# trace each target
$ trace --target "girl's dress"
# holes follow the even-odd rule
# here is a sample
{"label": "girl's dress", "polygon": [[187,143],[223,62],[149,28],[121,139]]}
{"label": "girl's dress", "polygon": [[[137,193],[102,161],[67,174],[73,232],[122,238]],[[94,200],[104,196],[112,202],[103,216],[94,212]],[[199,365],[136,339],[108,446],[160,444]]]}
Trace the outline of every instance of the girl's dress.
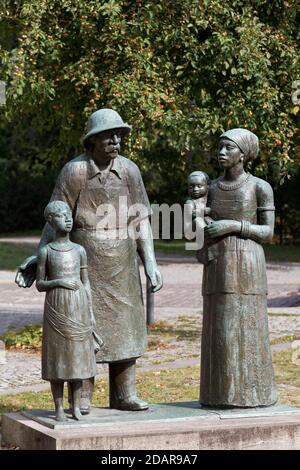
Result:
{"label": "girl's dress", "polygon": [[80,380],[89,378],[96,375],[96,367],[93,338],[93,332],[89,315],[86,291],[80,279],[80,274],[82,254],[84,249],[78,244],[70,243],[70,250],[60,251],[50,243],[47,247],[47,255],[46,270],[47,280],[62,278],[68,280],[77,280],[80,284],[79,289],[73,290],[61,287],[57,287],[47,292],[45,300],[42,351],[42,379],[47,380]]}

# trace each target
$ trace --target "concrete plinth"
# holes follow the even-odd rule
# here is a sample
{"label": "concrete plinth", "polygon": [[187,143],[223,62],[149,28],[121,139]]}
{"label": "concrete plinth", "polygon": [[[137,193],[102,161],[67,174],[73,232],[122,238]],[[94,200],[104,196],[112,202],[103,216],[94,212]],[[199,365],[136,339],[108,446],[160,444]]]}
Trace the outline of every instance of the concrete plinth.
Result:
{"label": "concrete plinth", "polygon": [[53,411],[37,410],[30,412],[4,414],[2,422],[3,441],[22,449],[39,450],[183,450],[218,449],[234,450],[243,449],[300,449],[300,410],[282,405],[278,405],[266,408],[223,410],[216,410],[200,408],[197,402],[171,404],[151,405],[149,410],[141,412],[131,412],[93,408],[91,415],[83,417],[82,421],[77,422],[70,418],[67,422],[59,423],[54,420]]}

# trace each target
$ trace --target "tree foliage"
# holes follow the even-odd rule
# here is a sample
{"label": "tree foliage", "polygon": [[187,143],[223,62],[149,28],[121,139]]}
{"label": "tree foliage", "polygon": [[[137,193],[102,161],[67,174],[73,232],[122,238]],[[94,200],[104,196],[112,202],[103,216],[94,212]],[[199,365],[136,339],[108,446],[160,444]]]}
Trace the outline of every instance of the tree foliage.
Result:
{"label": "tree foliage", "polygon": [[102,107],[111,107],[119,111],[124,119],[133,125],[133,131],[127,141],[126,154],[140,163],[143,172],[148,172],[149,185],[154,187],[158,179],[164,179],[170,167],[175,175],[199,166],[203,169],[213,157],[216,140],[221,132],[231,127],[246,127],[257,133],[261,141],[261,158],[256,169],[257,174],[269,171],[269,175],[278,181],[293,173],[300,160],[299,127],[300,110],[291,101],[292,81],[300,78],[300,5],[298,0],[234,0],[227,2],[220,0],[15,0],[1,0],[0,21],[1,63],[1,79],[7,81],[7,105],[1,107],[0,126],[10,138],[1,138],[3,158],[17,156],[38,168],[40,164],[60,166],[63,161],[81,151],[81,139],[87,117],[93,111]]}

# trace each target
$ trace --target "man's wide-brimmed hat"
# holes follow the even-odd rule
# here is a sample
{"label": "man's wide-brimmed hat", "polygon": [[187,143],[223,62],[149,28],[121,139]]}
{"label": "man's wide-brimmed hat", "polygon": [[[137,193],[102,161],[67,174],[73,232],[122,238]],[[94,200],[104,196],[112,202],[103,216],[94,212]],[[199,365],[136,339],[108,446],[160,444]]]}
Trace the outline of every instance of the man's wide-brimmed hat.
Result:
{"label": "man's wide-brimmed hat", "polygon": [[131,130],[131,126],[124,122],[120,116],[116,111],[106,108],[98,110],[91,115],[88,121],[87,128],[87,134],[83,137],[83,142],[86,147],[88,141],[90,137],[94,135],[108,130],[120,129],[125,137]]}

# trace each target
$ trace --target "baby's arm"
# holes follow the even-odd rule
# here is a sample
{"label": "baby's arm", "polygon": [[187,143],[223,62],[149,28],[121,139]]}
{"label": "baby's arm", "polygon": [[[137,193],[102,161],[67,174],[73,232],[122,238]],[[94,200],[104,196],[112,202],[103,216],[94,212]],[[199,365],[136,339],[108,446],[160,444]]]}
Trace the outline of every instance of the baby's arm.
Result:
{"label": "baby's arm", "polygon": [[90,284],[88,276],[88,274],[87,257],[85,249],[81,246],[80,252],[81,260],[80,274],[82,283],[83,283],[86,293],[88,301],[88,307],[91,323],[94,328],[95,325],[95,320],[92,305],[92,298]]}

